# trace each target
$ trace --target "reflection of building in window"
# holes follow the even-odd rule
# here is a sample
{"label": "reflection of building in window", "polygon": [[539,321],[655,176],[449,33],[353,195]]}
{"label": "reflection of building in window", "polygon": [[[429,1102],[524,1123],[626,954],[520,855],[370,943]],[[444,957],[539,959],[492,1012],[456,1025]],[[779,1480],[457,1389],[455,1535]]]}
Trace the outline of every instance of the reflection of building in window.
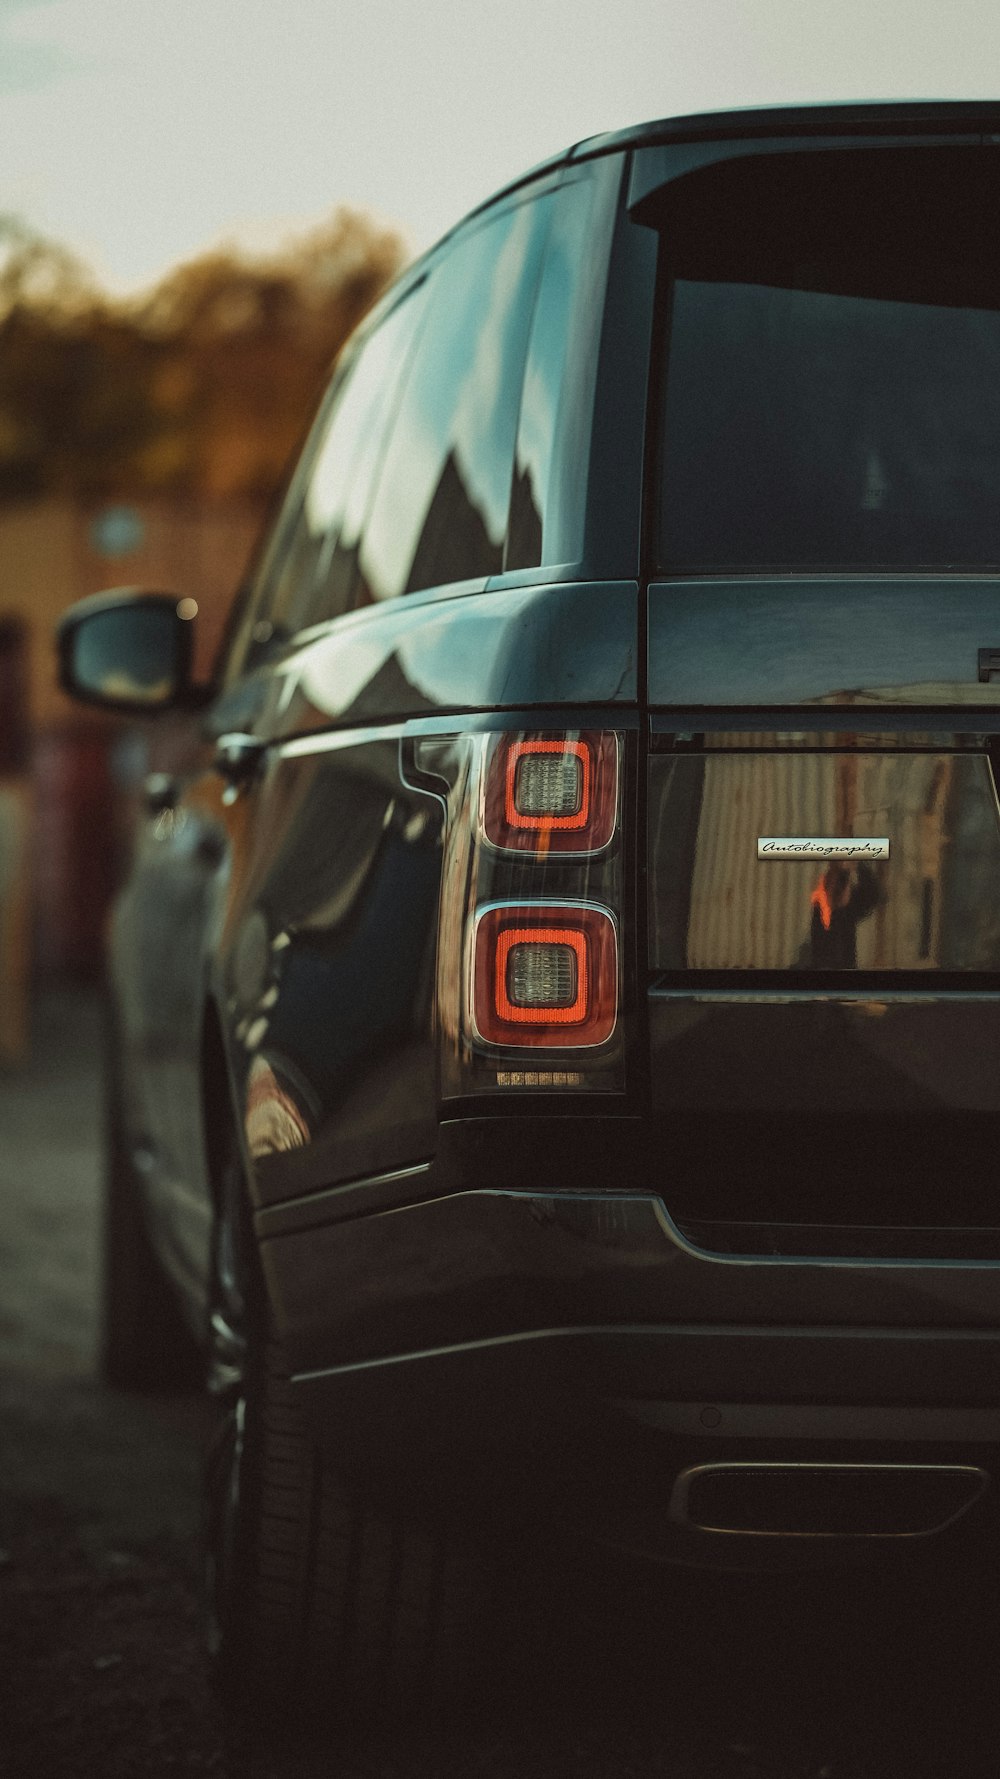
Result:
{"label": "reflection of building in window", "polygon": [[603,301],[605,268],[590,233],[595,186],[592,169],[561,188],[553,202],[553,216],[533,316],[520,405],[505,568],[511,569],[578,560],[582,553],[582,534],[579,527],[583,481],[581,449],[589,434],[597,344],[593,332],[600,318]]}
{"label": "reflection of building in window", "polygon": [[534,486],[531,466],[516,464],[512,485],[508,543],[508,564],[513,567],[535,565],[541,563],[543,534],[541,510]]}
{"label": "reflection of building in window", "polygon": [[471,229],[428,271],[428,311],[390,430],[360,548],[362,599],[386,599],[407,592],[485,576],[501,570],[526,351],[536,285],[549,214],[547,198],[517,204]]}
{"label": "reflection of building in window", "polygon": [[[856,968],[861,970],[963,968],[989,951],[993,901],[988,886],[997,869],[1000,838],[987,768],[977,756],[889,751],[765,753],[758,745],[764,737],[732,734],[730,748],[707,757],[692,860],[685,954],[686,967],[709,969],[748,967],[779,970],[805,967]],[[760,863],[755,855],[759,836],[778,833],[835,836],[887,834],[891,842],[890,859],[873,873],[881,894],[854,924],[855,958],[846,942],[841,949],[848,962],[833,962],[843,925],[835,918],[814,951],[802,912],[818,909],[816,863]],[[836,909],[835,884],[827,884],[832,917]]]}
{"label": "reflection of building in window", "polygon": [[477,576],[501,572],[503,539],[490,538],[482,511],[472,501],[454,449],[445,460],[427,512],[407,580],[407,590],[460,581],[472,572]]}

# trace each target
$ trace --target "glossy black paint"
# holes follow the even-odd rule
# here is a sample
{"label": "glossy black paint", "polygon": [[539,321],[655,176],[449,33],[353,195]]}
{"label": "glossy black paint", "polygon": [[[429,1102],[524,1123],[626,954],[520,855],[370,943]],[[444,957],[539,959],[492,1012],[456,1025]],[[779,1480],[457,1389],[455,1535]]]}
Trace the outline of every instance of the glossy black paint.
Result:
{"label": "glossy black paint", "polygon": [[351,615],[309,634],[220,699],[209,716],[213,731],[245,727],[273,742],[337,728],[387,723],[411,716],[636,702],[638,658],[637,630],[638,588],[632,581],[515,586],[479,583],[441,595],[417,595]]}
{"label": "glossy black paint", "polygon": [[[777,1252],[864,1254],[873,1250],[868,1230],[879,1230],[874,1253],[1000,1258],[1000,1217],[996,1189],[997,1082],[994,1064],[1000,1032],[1000,996],[885,991],[866,990],[654,992],[650,1001],[654,1131],[671,1164],[662,1189],[671,1213],[686,1227],[700,1221],[789,1225],[772,1236]],[[705,1246],[728,1248],[736,1236],[720,1228],[705,1238]]]}
{"label": "glossy black paint", "polygon": [[652,706],[859,706],[904,705],[910,707],[973,706],[1000,713],[996,685],[979,681],[978,650],[992,643],[998,616],[998,578],[991,576],[930,576],[754,578],[742,581],[706,579],[654,583],[648,594],[649,699]]}
{"label": "glossy black paint", "polygon": [[[766,1323],[791,1328],[874,1326],[946,1331],[961,1325],[994,1333],[997,1261],[960,1266],[840,1259],[824,1266],[790,1258],[716,1256],[698,1251],[684,1241],[654,1191],[586,1195],[466,1190],[365,1218],[267,1239],[264,1262],[283,1309],[292,1364],[298,1373],[474,1342],[562,1329]],[[649,1169],[648,1184],[669,1195],[669,1160]]]}
{"label": "glossy black paint", "polygon": [[[360,1482],[399,1504],[420,1502],[428,1511],[542,1521],[650,1555],[722,1566],[822,1562],[815,1547],[741,1548],[671,1522],[668,1505],[674,1479],[691,1464],[725,1461],[831,1462],[844,1457],[901,1464],[978,1463],[988,1474],[998,1427],[995,1397],[1000,1345],[993,1313],[996,1267],[814,1264],[708,1255],[690,1248],[654,1196],[472,1192],[263,1241],[264,1266],[287,1327],[298,1387],[322,1438],[352,1429],[344,1464]],[[990,1537],[994,1516],[987,1500],[956,1543]],[[965,1289],[974,1278],[978,1312]]]}
{"label": "glossy black paint", "polygon": [[[808,1539],[721,1538],[672,1521],[670,1507],[677,1478],[694,1465],[750,1462],[836,1464],[848,1448],[856,1462],[929,1467],[959,1463],[989,1475],[997,1427],[995,1410],[971,1405],[950,1414],[905,1403],[923,1378],[949,1399],[981,1365],[984,1350],[971,1342],[930,1354],[927,1342],[902,1336],[860,1338],[857,1330],[817,1336],[795,1363],[786,1331],[736,1326],[726,1329],[567,1330],[555,1335],[481,1343],[300,1378],[296,1386],[323,1438],[350,1426],[351,1448],[337,1447],[337,1462],[362,1487],[399,1512],[464,1518],[472,1524],[554,1526],[565,1537],[602,1542],[650,1558],[721,1569],[813,1568],[848,1559],[853,1565],[899,1557],[899,1540],[853,1537],[847,1545]],[[989,1493],[952,1528],[934,1536],[934,1556],[960,1567],[981,1562],[996,1529]],[[786,1390],[799,1400],[749,1406],[726,1395],[735,1374],[768,1381],[771,1392]],[[823,1387],[834,1393],[845,1372],[857,1378],[857,1402],[850,1410],[803,1405],[801,1395]],[[671,1380],[684,1376],[702,1392],[691,1400],[670,1397]],[[903,1546],[919,1559],[919,1546],[907,1539]]]}
{"label": "glossy black paint", "polygon": [[[699,119],[672,120],[677,127],[688,121],[691,129],[675,128],[670,139],[639,148],[633,158],[627,206],[633,215],[646,216],[668,186],[684,176],[708,167],[754,156],[832,152],[897,147],[980,147],[984,141],[983,127],[997,127],[1000,109],[986,103],[974,114],[971,108],[929,107],[922,117],[919,106],[883,107],[880,120],[876,107],[852,114],[849,107],[797,114],[807,128],[795,129],[795,112],[746,114],[749,128],[740,132],[722,129],[710,134],[698,128]],[[786,134],[768,127],[768,119],[786,123]]]}
{"label": "glossy black paint", "polygon": [[[586,138],[561,155],[555,155],[499,190],[481,209],[562,168],[617,155],[628,155],[633,168],[643,170],[643,157],[637,151],[652,145],[705,141],[735,143],[771,138],[782,145],[788,137],[828,137],[837,141],[860,134],[878,138],[924,136],[932,143],[944,136],[962,133],[977,141],[1000,131],[1000,107],[994,100],[959,101],[907,100],[800,106],[755,107],[667,117]],[[654,160],[652,179],[657,181]]]}
{"label": "glossy black paint", "polygon": [[235,1085],[241,1096],[247,1149],[266,1193],[266,1157],[282,1155],[284,1191],[294,1193],[370,1171],[401,1165],[433,1151],[436,1135],[432,1006],[442,814],[438,799],[408,790],[399,777],[399,737],[390,734],[364,741],[352,736],[344,747],[276,752],[252,791],[255,854],[230,910],[229,932],[220,960],[233,1029]]}

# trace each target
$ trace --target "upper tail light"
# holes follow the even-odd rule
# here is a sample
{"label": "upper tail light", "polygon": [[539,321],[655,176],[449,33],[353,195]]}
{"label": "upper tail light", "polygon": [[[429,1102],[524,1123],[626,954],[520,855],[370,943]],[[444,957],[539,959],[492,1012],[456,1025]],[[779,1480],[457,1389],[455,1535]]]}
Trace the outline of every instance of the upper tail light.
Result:
{"label": "upper tail light", "polygon": [[618,802],[618,747],[615,733],[581,733],[575,737],[500,735],[492,740],[484,780],[482,818],[486,838],[498,849],[539,854],[593,853],[607,846],[615,831]]}

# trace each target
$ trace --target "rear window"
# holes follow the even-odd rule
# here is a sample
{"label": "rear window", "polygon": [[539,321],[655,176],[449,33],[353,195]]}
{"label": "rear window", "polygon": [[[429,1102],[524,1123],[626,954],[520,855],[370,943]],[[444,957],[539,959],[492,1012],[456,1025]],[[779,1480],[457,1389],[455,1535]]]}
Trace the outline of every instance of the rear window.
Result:
{"label": "rear window", "polygon": [[659,566],[669,572],[851,571],[997,567],[1000,562],[1000,292],[996,219],[1000,209],[1000,159],[995,149],[928,148],[759,156],[692,175],[666,190],[661,215],[660,351],[663,368],[657,489]]}

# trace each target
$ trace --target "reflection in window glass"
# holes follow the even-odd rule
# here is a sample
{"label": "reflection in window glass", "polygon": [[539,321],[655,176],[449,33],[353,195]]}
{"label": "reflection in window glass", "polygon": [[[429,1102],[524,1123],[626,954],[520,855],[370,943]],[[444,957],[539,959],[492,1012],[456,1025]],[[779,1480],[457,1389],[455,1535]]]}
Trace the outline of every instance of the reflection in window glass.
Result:
{"label": "reflection in window glass", "polygon": [[357,390],[354,413],[335,429],[315,494],[316,526],[325,508],[324,545],[319,559],[309,622],[321,621],[338,615],[350,604],[356,578],[360,535],[386,445],[386,434],[397,405],[412,350],[426,307],[427,283],[421,281],[366,341],[356,375]]}
{"label": "reflection in window glass", "polygon": [[84,690],[100,697],[153,706],[164,703],[175,690],[179,673],[177,620],[175,610],[145,604],[133,607],[124,606],[89,616],[79,627],[74,640],[73,664],[76,681]]}
{"label": "reflection in window glass", "polygon": [[571,559],[579,550],[564,541],[566,526],[560,523],[558,478],[554,458],[556,442],[566,431],[564,407],[567,359],[581,296],[590,290],[587,239],[592,209],[594,184],[588,179],[567,184],[558,192],[532,326],[521,404],[505,568],[512,569]]}
{"label": "reflection in window glass", "polygon": [[549,203],[544,197],[517,205],[458,241],[431,274],[429,312],[388,447],[361,546],[360,599],[373,600],[497,572],[502,566],[515,438],[525,352]]}
{"label": "reflection in window glass", "polygon": [[346,369],[341,366],[327,392],[265,536],[234,616],[223,667],[222,684],[228,688],[243,674],[251,670],[266,651],[272,636],[270,613],[277,578],[301,511],[304,490],[313,458],[345,386]]}
{"label": "reflection in window glass", "polygon": [[346,608],[356,571],[357,521],[354,511],[367,503],[395,398],[424,305],[425,285],[418,283],[340,366],[315,420],[267,538],[233,630],[224,668],[225,687],[254,667],[275,643]]}
{"label": "reflection in window glass", "polygon": [[675,352],[669,385],[670,429],[664,491],[664,528],[670,555],[688,563],[736,565],[899,566],[983,564],[1000,560],[1000,314],[750,285],[716,286],[678,281],[674,296]]}
{"label": "reflection in window glass", "polygon": [[269,614],[275,634],[286,637],[339,614],[349,603],[356,568],[357,514],[363,512],[369,500],[388,421],[398,393],[403,368],[423,307],[423,286],[416,287],[363,342],[313,458],[298,520],[282,561]]}
{"label": "reflection in window glass", "polygon": [[663,230],[673,278],[669,330],[660,515],[662,561],[681,569],[887,569],[985,566],[1000,562],[1000,284],[988,230],[1000,190],[1000,163],[994,151],[891,151],[789,158],[781,169],[746,166],[702,179]]}

